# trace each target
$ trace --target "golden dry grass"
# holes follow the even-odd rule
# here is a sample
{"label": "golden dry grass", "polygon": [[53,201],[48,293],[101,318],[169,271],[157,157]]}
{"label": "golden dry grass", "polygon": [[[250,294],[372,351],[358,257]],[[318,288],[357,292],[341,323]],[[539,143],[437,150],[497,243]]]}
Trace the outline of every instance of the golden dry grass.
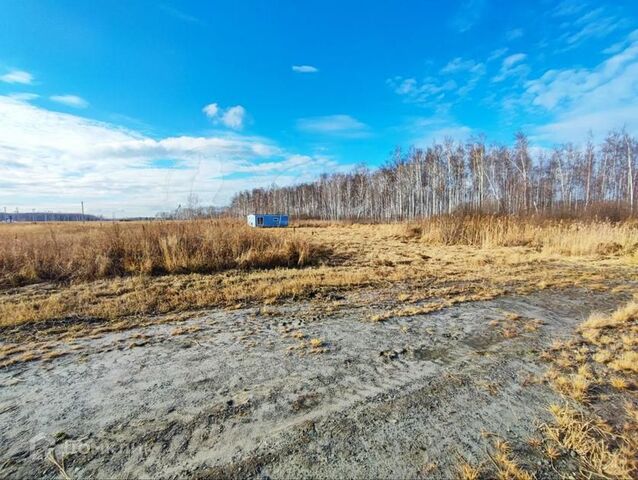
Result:
{"label": "golden dry grass", "polygon": [[236,220],[217,220],[177,222],[138,222],[132,223],[6,225],[0,226],[0,285],[22,285],[48,280],[90,281],[104,278],[142,274],[155,275],[186,273],[208,273],[238,268],[263,268],[303,266],[315,261],[317,252],[309,242],[291,235],[274,235],[266,231],[253,229]]}
{"label": "golden dry grass", "polygon": [[581,465],[581,473],[587,478],[596,477],[620,479],[632,479],[637,472],[636,457],[638,442],[634,439],[622,435],[612,429],[607,423],[591,412],[583,412],[568,406],[550,405],[550,411],[555,421],[545,428],[548,438],[567,450],[576,453]]}
{"label": "golden dry grass", "polygon": [[[638,394],[633,388],[638,378],[638,355],[634,348],[638,335],[638,302],[631,301],[609,314],[595,313],[579,327],[580,337],[566,343],[555,343],[549,356],[554,365],[547,375],[554,387],[574,402],[549,406],[554,422],[545,426],[546,435],[554,445],[575,453],[580,465],[580,473],[585,477],[624,479],[635,478],[638,474]],[[611,411],[607,407],[609,401],[614,405]],[[624,408],[616,406],[624,402]],[[606,414],[609,418],[601,418]]]}
{"label": "golden dry grass", "polygon": [[522,467],[517,462],[509,452],[498,452],[494,455],[493,459],[496,465],[496,478],[500,480],[532,480],[534,477]]}
{"label": "golden dry grass", "polygon": [[[476,476],[468,478],[486,478],[502,480],[532,480],[536,477],[531,473],[518,462],[510,444],[498,435],[484,430],[481,435],[492,440],[486,453],[491,463],[486,467],[473,467],[465,462],[461,463],[460,472],[464,472],[468,468],[470,473],[474,473]],[[535,443],[536,439],[532,439],[531,443]],[[459,477],[464,478],[463,473]]]}
{"label": "golden dry grass", "polygon": [[593,330],[597,330],[599,331],[606,328],[621,326],[633,319],[638,311],[638,302],[632,301],[615,311],[611,315],[607,315],[600,313],[593,313],[580,327],[580,331]]}
{"label": "golden dry grass", "polygon": [[418,224],[411,224],[406,227],[406,235],[419,238],[426,243],[434,244],[455,245],[463,244],[481,247],[516,246],[527,246],[549,254],[572,255],[626,255],[637,259],[638,247],[638,222],[615,223],[604,221],[583,222],[514,217],[481,215],[470,216],[448,216],[436,217]]}
{"label": "golden dry grass", "polygon": [[480,467],[472,465],[468,463],[461,463],[458,468],[458,476],[459,480],[479,480],[481,477],[481,471]]}
{"label": "golden dry grass", "polygon": [[[627,277],[636,276],[638,269],[626,256],[602,255],[591,257],[551,254],[526,246],[435,245],[407,236],[405,224],[362,225],[358,224],[323,225],[264,231],[257,231],[236,223],[185,222],[121,225],[0,225],[0,238],[6,245],[12,237],[26,244],[18,248],[24,255],[12,254],[12,265],[30,265],[28,269],[4,268],[4,280],[24,283],[43,276],[76,279],[70,282],[50,282],[0,291],[0,328],[57,319],[66,319],[66,325],[86,319],[98,319],[120,325],[125,318],[130,325],[152,317],[217,307],[234,307],[255,303],[262,305],[288,299],[306,298],[337,291],[350,294],[349,301],[356,302],[359,295],[369,318],[380,320],[427,313],[455,303],[489,299],[507,292],[525,294],[544,289],[573,287],[594,288],[609,284],[619,288]],[[108,274],[108,269],[96,269],[97,251],[111,252],[118,235],[128,244],[123,276],[86,281],[80,279]],[[24,252],[31,252],[36,245],[51,247],[56,244],[72,245],[69,251],[60,253],[53,248],[35,260],[25,259]],[[135,244],[142,234],[153,238],[140,249]],[[289,267],[313,262],[320,258],[320,263],[303,269]],[[362,299],[369,288],[375,291],[374,300]],[[86,260],[86,264],[75,273],[71,267]],[[46,265],[54,265],[47,274],[43,274]],[[324,308],[339,308],[323,302]]]}

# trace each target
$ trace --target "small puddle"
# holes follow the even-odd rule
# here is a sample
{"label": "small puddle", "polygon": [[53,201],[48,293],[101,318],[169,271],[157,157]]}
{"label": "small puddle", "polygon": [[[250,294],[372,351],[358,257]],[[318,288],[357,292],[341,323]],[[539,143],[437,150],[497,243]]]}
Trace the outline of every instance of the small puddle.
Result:
{"label": "small puddle", "polygon": [[410,350],[410,357],[416,360],[422,361],[445,360],[450,358],[450,348],[420,347]]}
{"label": "small puddle", "polygon": [[498,335],[494,334],[489,334],[485,335],[479,335],[471,337],[464,339],[462,343],[467,346],[478,352],[481,352],[489,349],[489,348],[500,340],[503,340]]}

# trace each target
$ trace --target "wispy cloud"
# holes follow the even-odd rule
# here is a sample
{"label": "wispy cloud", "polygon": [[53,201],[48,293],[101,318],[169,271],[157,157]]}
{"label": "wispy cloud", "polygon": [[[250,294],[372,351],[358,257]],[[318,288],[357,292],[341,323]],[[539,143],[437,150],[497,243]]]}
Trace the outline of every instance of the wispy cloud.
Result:
{"label": "wispy cloud", "polygon": [[557,3],[551,13],[555,17],[564,17],[569,16],[576,15],[583,11],[587,9],[587,3],[580,0],[564,0]]}
{"label": "wispy cloud", "polygon": [[471,29],[480,19],[485,5],[485,0],[464,0],[457,13],[453,18],[451,23],[452,27],[460,33],[463,33]]}
{"label": "wispy cloud", "polygon": [[499,72],[496,76],[492,78],[492,82],[500,82],[511,77],[525,77],[530,71],[529,67],[524,62],[528,56],[523,53],[517,53],[508,56],[503,59]]}
{"label": "wispy cloud", "polygon": [[441,69],[440,73],[446,75],[453,75],[458,86],[454,92],[459,98],[463,98],[474,89],[480,80],[486,74],[486,69],[485,64],[469,59],[465,59],[458,57],[449,62]]}
{"label": "wispy cloud", "polygon": [[421,81],[414,78],[406,78],[399,76],[387,79],[387,83],[397,95],[402,96],[405,102],[418,104],[424,106],[435,106],[442,109],[447,101],[446,95],[450,92],[454,91],[458,86],[456,82],[452,79],[443,79],[432,77],[427,77]]}
{"label": "wispy cloud", "polygon": [[51,101],[75,108],[84,108],[88,107],[89,103],[84,99],[76,95],[67,94],[65,95],[54,95],[49,97]]}
{"label": "wispy cloud", "polygon": [[420,81],[413,77],[406,78],[399,76],[388,79],[386,82],[395,93],[403,98],[405,102],[426,106],[433,107],[440,112],[447,110],[454,103],[464,97],[472,91],[486,72],[485,64],[471,59],[456,57],[439,69],[437,76],[429,76]]}
{"label": "wispy cloud", "polygon": [[240,105],[233,106],[225,109],[221,108],[217,103],[212,103],[205,106],[202,110],[213,122],[222,124],[229,128],[236,130],[240,130],[244,127],[246,116],[246,111],[244,107]]}
{"label": "wispy cloud", "polygon": [[565,141],[566,139],[582,137],[585,132],[591,129],[598,134],[604,134],[610,129],[625,126],[638,131],[638,37],[621,50],[610,56],[593,68],[549,70],[541,76],[526,83],[526,87],[520,103],[529,104],[553,115],[552,120],[534,130],[539,138],[555,141]]}
{"label": "wispy cloud", "polygon": [[298,119],[296,123],[297,129],[308,133],[337,136],[351,138],[360,138],[369,136],[371,133],[369,126],[353,117],[349,115],[341,114],[322,116],[314,117],[310,117]]}
{"label": "wispy cloud", "polygon": [[593,38],[601,38],[606,36],[615,30],[618,26],[619,20],[612,16],[604,16],[602,13],[602,8],[584,15],[574,23],[580,28],[575,32],[571,33],[566,33],[563,37],[570,47],[574,47],[580,44],[584,41]]}
{"label": "wispy cloud", "polygon": [[623,18],[616,13],[612,12],[609,7],[592,5],[586,2],[577,2],[569,0],[561,3],[553,10],[552,15],[563,20],[559,27],[564,31],[556,38],[559,45],[556,52],[564,52],[575,48],[587,41],[593,39],[601,39],[611,34],[624,24]]}
{"label": "wispy cloud", "polygon": [[34,79],[32,74],[26,71],[20,70],[12,70],[0,76],[0,81],[7,83],[14,84],[23,84],[28,85],[32,84]]}
{"label": "wispy cloud", "polygon": [[159,6],[159,8],[169,15],[181,21],[194,24],[202,24],[203,22],[197,17],[184,12],[176,8],[169,5],[164,4]]}
{"label": "wispy cloud", "polygon": [[521,62],[527,58],[527,55],[523,53],[518,53],[509,56],[504,59],[502,63],[502,67],[506,70],[510,69],[515,65]]}
{"label": "wispy cloud", "polygon": [[39,98],[39,95],[34,93],[24,92],[20,92],[16,93],[12,93],[8,95],[11,98],[22,101],[30,101]]}
{"label": "wispy cloud", "polygon": [[508,48],[506,47],[502,47],[504,48],[498,48],[490,52],[489,56],[488,54],[487,62],[490,62],[498,59],[502,57],[508,52]]}
{"label": "wispy cloud", "polygon": [[609,47],[603,50],[603,53],[609,55],[615,54],[621,51],[626,48],[631,44],[636,41],[638,41],[638,28],[628,34],[625,38],[620,41],[613,44]]}
{"label": "wispy cloud", "polygon": [[316,73],[320,70],[317,67],[309,65],[294,65],[292,66],[292,70],[293,72],[302,73]]}
{"label": "wispy cloud", "polygon": [[468,126],[458,122],[449,116],[445,114],[440,116],[411,118],[403,128],[410,137],[410,144],[419,148],[424,148],[430,146],[435,142],[439,142],[443,141],[447,138],[451,138],[457,141],[463,141],[472,135],[474,130]]}
{"label": "wispy cloud", "polygon": [[484,65],[473,60],[469,59],[464,59],[460,57],[456,57],[447,63],[440,71],[440,73],[445,74],[452,74],[464,72],[468,72],[474,74],[478,74],[484,72]]}

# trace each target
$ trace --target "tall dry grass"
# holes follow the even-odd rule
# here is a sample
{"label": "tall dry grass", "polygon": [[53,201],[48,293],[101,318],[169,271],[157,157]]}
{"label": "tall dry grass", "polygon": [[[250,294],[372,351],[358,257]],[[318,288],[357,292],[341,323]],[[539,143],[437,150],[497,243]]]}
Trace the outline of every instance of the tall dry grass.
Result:
{"label": "tall dry grass", "polygon": [[57,224],[0,226],[0,286],[21,285],[43,281],[87,280],[140,274],[157,275],[179,273],[209,273],[232,269],[287,267],[309,265],[317,259],[318,250],[308,242],[288,233],[255,230],[237,221],[224,219],[203,221],[119,223],[98,225],[71,225]]}
{"label": "tall dry grass", "polygon": [[543,252],[565,255],[607,255],[614,254],[636,256],[638,252],[638,223],[630,221],[619,223],[604,221],[581,221],[546,219],[531,217],[496,216],[484,215],[453,215],[436,217],[416,224],[411,224],[406,227],[406,234],[430,244],[447,245],[468,245],[486,248],[505,246],[527,246]]}

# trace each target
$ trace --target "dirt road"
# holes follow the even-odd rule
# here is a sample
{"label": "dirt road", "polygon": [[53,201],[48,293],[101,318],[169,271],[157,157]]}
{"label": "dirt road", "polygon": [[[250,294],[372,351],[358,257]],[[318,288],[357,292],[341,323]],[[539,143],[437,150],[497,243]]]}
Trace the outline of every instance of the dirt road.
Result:
{"label": "dirt road", "polygon": [[[217,311],[189,320],[76,339],[61,345],[65,354],[47,361],[24,362],[0,370],[0,476],[4,478],[57,477],[61,472],[46,456],[51,449],[69,477],[170,477],[341,478],[345,477],[454,478],[461,459],[473,462],[484,461],[488,434],[500,435],[522,446],[535,433],[549,403],[557,400],[555,392],[537,380],[546,367],[538,354],[556,339],[572,336],[575,328],[593,310],[610,311],[625,299],[620,295],[564,290],[457,305],[434,313],[371,323],[359,308],[343,308],[331,313],[318,313],[310,303],[289,304],[276,308]],[[556,471],[530,448],[517,452],[545,478],[557,478]]]}

